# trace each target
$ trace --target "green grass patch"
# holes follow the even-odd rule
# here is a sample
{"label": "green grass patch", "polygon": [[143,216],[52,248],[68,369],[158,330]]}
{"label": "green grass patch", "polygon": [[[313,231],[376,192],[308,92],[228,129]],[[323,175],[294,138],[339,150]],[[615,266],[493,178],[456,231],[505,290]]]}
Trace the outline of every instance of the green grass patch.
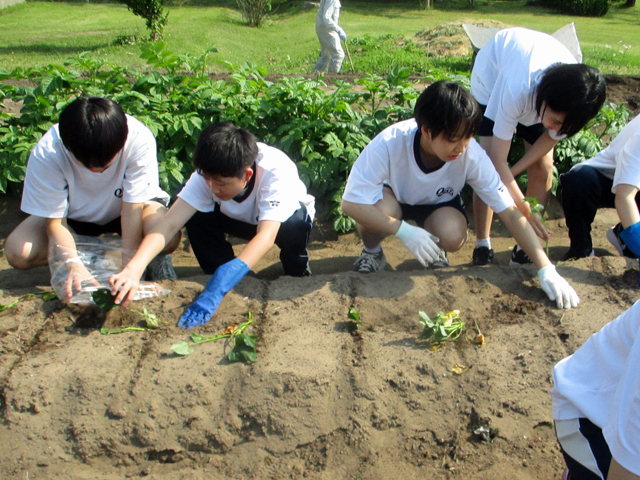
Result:
{"label": "green grass patch", "polygon": [[[622,3],[615,3],[604,18],[572,17],[539,7],[527,6],[524,0],[480,1],[472,11],[465,0],[444,0],[429,10],[420,9],[418,0],[411,2],[350,2],[343,5],[340,23],[347,32],[351,41],[364,38],[375,39],[390,35],[395,42],[381,42],[379,51],[369,51],[350,47],[356,70],[362,74],[387,72],[395,66],[406,66],[413,72],[428,70],[429,65],[422,51],[410,42],[416,33],[445,23],[492,19],[511,25],[519,25],[551,33],[571,21],[575,21],[585,56],[585,62],[601,68],[605,73],[640,74],[640,42],[636,27],[640,22],[640,8],[621,8]],[[104,59],[117,65],[143,68],[145,62],[138,57],[139,46],[128,44],[133,40],[148,36],[143,20],[129,12],[124,5],[111,3],[53,2],[35,1],[0,10],[0,67],[7,69],[63,62],[67,58],[86,51],[94,58]],[[276,4],[275,11],[262,28],[250,28],[244,25],[240,14],[230,1],[210,2],[200,1],[174,2],[168,7],[169,17],[165,39],[169,47],[178,54],[198,54],[212,47],[218,48],[215,58],[238,65],[247,61],[265,68],[270,73],[284,74],[310,72],[320,50],[314,29],[316,10],[301,11],[299,3]],[[433,65],[441,67],[449,62],[454,71],[468,69],[468,59],[446,60],[429,58]],[[228,70],[222,64],[215,64],[209,69],[220,72]],[[344,71],[350,69],[347,59]]]}

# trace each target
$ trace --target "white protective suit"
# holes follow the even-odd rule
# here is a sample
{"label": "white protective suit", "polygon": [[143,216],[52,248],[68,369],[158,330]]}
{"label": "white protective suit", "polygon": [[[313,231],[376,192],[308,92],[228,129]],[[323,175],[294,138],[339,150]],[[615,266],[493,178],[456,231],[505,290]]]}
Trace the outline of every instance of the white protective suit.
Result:
{"label": "white protective suit", "polygon": [[338,25],[338,21],[340,13],[341,4],[340,0],[321,0],[318,13],[316,19],[316,32],[321,45],[321,55],[314,67],[312,71],[323,71],[327,70],[330,74],[339,72],[345,55],[341,45],[341,39],[346,41],[346,35],[343,29]]}

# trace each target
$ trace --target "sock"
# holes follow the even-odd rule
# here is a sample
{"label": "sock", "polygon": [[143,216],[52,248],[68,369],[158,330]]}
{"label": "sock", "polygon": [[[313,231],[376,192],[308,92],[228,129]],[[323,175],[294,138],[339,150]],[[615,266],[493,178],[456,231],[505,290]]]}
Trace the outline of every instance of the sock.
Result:
{"label": "sock", "polygon": [[484,247],[491,249],[491,242],[490,238],[486,238],[488,239],[478,239],[477,238],[475,247],[477,248]]}
{"label": "sock", "polygon": [[380,243],[378,246],[371,249],[366,247],[366,245],[363,249],[366,253],[375,254],[379,253],[382,249]]}

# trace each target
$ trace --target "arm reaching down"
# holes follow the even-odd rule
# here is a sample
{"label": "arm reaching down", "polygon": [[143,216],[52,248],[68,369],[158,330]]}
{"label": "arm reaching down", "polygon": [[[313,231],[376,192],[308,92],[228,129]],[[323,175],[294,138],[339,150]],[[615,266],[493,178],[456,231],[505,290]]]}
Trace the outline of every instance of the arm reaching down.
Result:
{"label": "arm reaching down", "polygon": [[546,293],[550,300],[555,301],[557,308],[566,309],[575,308],[579,303],[579,298],[575,291],[564,278],[559,275],[556,270],[554,265],[550,262],[543,249],[531,226],[515,206],[511,206],[498,214],[514,237],[520,246],[531,259],[534,264],[538,269],[538,274],[542,289]]}
{"label": "arm reaching down", "polygon": [[238,257],[218,267],[206,286],[204,290],[196,300],[179,319],[178,326],[185,329],[191,328],[207,323],[215,312],[225,295],[237,285],[240,281],[273,245],[281,224],[280,222],[270,221],[262,221],[258,223],[256,236],[250,241]]}

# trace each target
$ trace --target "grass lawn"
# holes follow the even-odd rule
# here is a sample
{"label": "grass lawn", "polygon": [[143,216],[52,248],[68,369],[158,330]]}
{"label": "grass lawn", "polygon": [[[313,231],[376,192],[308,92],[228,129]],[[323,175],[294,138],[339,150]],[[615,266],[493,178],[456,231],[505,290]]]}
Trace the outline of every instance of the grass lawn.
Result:
{"label": "grass lawn", "polygon": [[[410,38],[418,32],[445,23],[484,19],[493,19],[507,24],[524,26],[551,33],[571,21],[575,21],[584,52],[585,62],[600,67],[605,73],[640,74],[640,36],[637,31],[640,20],[640,7],[626,9],[616,2],[603,18],[571,17],[537,7],[525,6],[525,0],[491,1],[477,2],[474,10],[462,8],[451,0],[437,3],[431,10],[419,10],[418,2],[387,4],[345,0],[343,6],[340,23],[351,38],[389,34]],[[67,58],[88,50],[91,57],[105,59],[118,65],[143,66],[145,62],[139,56],[139,46],[113,44],[121,37],[133,35],[147,36],[144,20],[131,14],[122,4],[45,2],[35,1],[0,10],[0,68],[11,69],[17,66],[25,67],[38,64],[61,63]],[[250,28],[244,25],[239,13],[235,9],[223,6],[184,5],[167,7],[170,12],[165,39],[168,47],[178,53],[199,54],[213,46],[220,52],[211,56],[212,60],[222,60],[237,64],[249,62],[265,68],[270,73],[304,73],[310,71],[318,55],[319,47],[314,28],[315,10],[302,12],[298,6],[283,6],[260,28]],[[224,71],[226,67],[212,62],[211,71]]]}

